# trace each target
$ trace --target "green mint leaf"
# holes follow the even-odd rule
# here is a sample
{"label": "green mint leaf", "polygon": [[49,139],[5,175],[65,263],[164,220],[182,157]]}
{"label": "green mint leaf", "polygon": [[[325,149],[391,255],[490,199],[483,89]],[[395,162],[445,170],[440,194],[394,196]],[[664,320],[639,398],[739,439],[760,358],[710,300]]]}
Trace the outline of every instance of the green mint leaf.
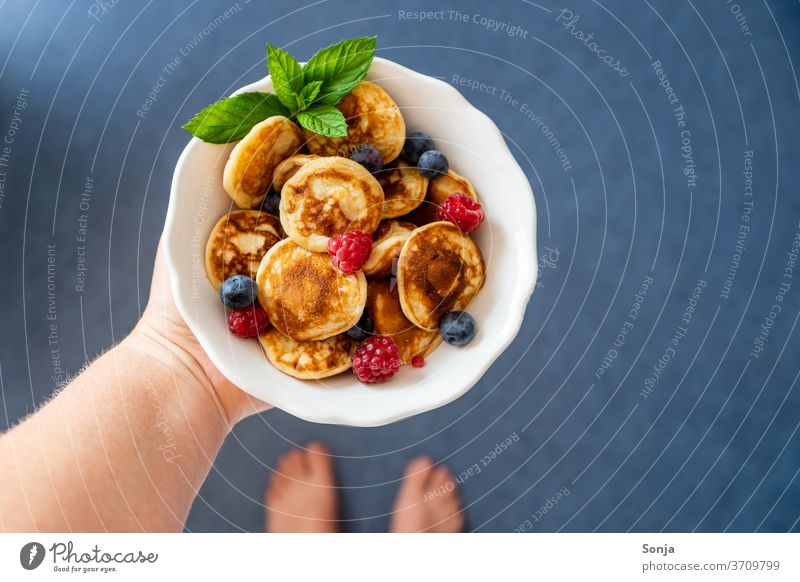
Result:
{"label": "green mint leaf", "polygon": [[267,44],[267,63],[275,91],[282,104],[293,112],[301,107],[297,97],[303,85],[303,73],[300,65],[293,57],[286,52],[272,45]]}
{"label": "green mint leaf", "polygon": [[299,94],[299,98],[303,103],[303,107],[309,106],[313,103],[320,91],[322,85],[322,81],[313,81],[303,87]]}
{"label": "green mint leaf", "polygon": [[304,80],[306,84],[316,81],[323,81],[321,89],[316,99],[317,105],[335,105],[361,81],[367,73],[371,65],[376,47],[376,36],[370,37],[360,37],[343,41],[320,50],[312,56],[303,68]]}
{"label": "green mint leaf", "polygon": [[255,92],[248,92],[239,94],[212,104],[206,107],[182,127],[193,135],[209,143],[222,144],[242,139],[254,125],[267,118],[276,115],[289,116],[289,112],[275,95],[269,93]]}
{"label": "green mint leaf", "polygon": [[343,137],[347,135],[347,127],[345,119],[342,113],[332,105],[317,105],[297,114],[297,119],[301,126],[315,133],[330,137]]}

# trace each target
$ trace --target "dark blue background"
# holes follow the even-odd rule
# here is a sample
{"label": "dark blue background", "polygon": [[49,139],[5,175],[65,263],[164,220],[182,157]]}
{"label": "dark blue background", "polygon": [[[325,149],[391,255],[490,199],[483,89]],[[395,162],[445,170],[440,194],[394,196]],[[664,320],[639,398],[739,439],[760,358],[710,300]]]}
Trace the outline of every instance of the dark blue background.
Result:
{"label": "dark blue background", "polygon": [[[404,464],[415,454],[427,453],[459,473],[477,464],[481,470],[462,485],[470,529],[508,532],[528,521],[533,531],[753,531],[797,531],[800,514],[797,320],[800,279],[784,277],[800,214],[797,125],[800,97],[793,61],[799,56],[800,11],[796,2],[578,1],[566,5],[580,19],[573,23],[631,72],[622,78],[557,20],[562,5],[549,2],[406,2],[322,1],[302,7],[297,2],[112,2],[0,1],[0,134],[7,137],[19,91],[27,90],[19,129],[14,135],[0,213],[2,426],[12,425],[54,391],[52,347],[57,347],[63,368],[71,374],[130,330],[143,306],[175,162],[188,137],[178,126],[202,106],[265,74],[264,44],[267,40],[305,59],[318,47],[352,35],[379,34],[379,55],[452,83],[455,75],[497,87],[496,95],[460,87],[467,98],[496,121],[532,182],[539,213],[539,248],[558,251],[542,274],[518,339],[474,389],[450,406],[380,429],[358,429],[308,424],[276,410],[243,422],[228,439],[189,517],[191,531],[259,531],[263,526],[262,490],[280,453],[313,438],[327,442],[335,453],[347,531],[383,531]],[[686,113],[698,185],[687,188],[679,127],[651,63],[659,59]],[[698,279],[707,282],[687,330],[650,396],[641,396],[645,381],[669,346]],[[605,375],[598,381],[594,373],[610,350],[646,275],[653,278],[638,318]],[[48,344],[48,244],[55,244],[54,289],[58,344]],[[782,282],[791,284],[758,358],[750,353]],[[80,214],[87,214],[87,290],[75,292]],[[567,153],[572,168],[564,171],[542,130],[519,110],[523,101],[538,114]],[[750,226],[728,299],[721,296],[741,224]],[[468,17],[419,22],[402,18],[399,11],[457,9]],[[744,156],[752,150],[753,208],[745,224]],[[517,37],[480,26],[480,15],[520,27]],[[510,434],[520,439],[488,464],[480,461]],[[164,79],[150,111],[137,115],[161,75]],[[571,492],[541,515],[535,513],[564,486]],[[87,176],[94,182],[89,210],[79,207]],[[195,38],[195,45],[170,74],[162,71]],[[735,20],[737,7],[750,29],[747,35]],[[516,106],[500,98],[502,89],[519,99]]]}

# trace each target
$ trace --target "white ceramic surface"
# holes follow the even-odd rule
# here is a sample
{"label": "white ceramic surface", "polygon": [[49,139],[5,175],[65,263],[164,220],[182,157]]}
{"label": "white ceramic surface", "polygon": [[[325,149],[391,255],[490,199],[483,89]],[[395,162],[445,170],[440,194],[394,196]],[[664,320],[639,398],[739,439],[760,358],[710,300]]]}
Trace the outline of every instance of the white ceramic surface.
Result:
{"label": "white ceramic surface", "polygon": [[[435,408],[456,399],[473,386],[518,333],[536,278],[536,211],[530,185],[491,119],[472,106],[453,86],[379,57],[375,59],[367,78],[381,85],[402,109],[408,132],[422,130],[433,136],[438,148],[445,152],[452,168],[472,181],[488,218],[473,235],[483,253],[487,268],[485,286],[467,309],[478,322],[479,332],[473,343],[460,349],[444,344],[428,356],[424,368],[403,367],[390,382],[373,387],[358,382],[351,372],[320,381],[299,381],[276,370],[266,359],[257,341],[237,339],[227,331],[224,309],[216,293],[206,278],[203,259],[206,239],[217,219],[233,207],[222,186],[223,169],[232,145],[211,145],[193,137],[179,159],[174,174],[165,229],[165,250],[177,307],[209,356],[222,373],[243,390],[294,415],[310,421],[358,426],[378,426]],[[238,91],[273,91],[269,76]]]}

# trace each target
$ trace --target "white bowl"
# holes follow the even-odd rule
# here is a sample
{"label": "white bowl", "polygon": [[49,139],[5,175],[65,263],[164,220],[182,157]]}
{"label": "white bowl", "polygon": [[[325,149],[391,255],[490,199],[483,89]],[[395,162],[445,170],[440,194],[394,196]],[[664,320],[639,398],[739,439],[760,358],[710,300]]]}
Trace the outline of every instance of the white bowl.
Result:
{"label": "white bowl", "polygon": [[[408,131],[426,130],[448,157],[451,168],[472,181],[488,218],[473,235],[483,253],[487,268],[485,285],[468,308],[480,327],[477,336],[467,347],[457,348],[444,344],[427,357],[423,368],[404,367],[390,382],[375,387],[359,383],[351,372],[319,381],[301,381],[283,374],[270,364],[257,341],[237,339],[227,331],[224,309],[215,290],[206,279],[203,259],[207,237],[218,218],[232,209],[230,199],[223,189],[221,176],[232,145],[212,145],[193,137],[182,153],[175,169],[165,229],[165,249],[176,306],[212,361],[227,378],[248,393],[307,421],[358,426],[378,426],[439,407],[462,395],[477,382],[518,333],[536,278],[536,212],[530,185],[493,122],[474,107],[452,86],[384,59],[376,58],[367,77],[382,86],[402,109]],[[273,91],[269,76],[238,91]]]}

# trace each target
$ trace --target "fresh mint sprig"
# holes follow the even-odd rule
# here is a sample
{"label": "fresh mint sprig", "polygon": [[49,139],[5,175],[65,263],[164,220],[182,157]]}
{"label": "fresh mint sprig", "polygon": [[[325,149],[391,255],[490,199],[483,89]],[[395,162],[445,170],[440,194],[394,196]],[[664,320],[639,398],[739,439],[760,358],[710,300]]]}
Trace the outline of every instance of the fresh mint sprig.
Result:
{"label": "fresh mint sprig", "polygon": [[322,87],[316,101],[320,105],[336,105],[362,80],[367,73],[371,65],[376,47],[376,37],[362,37],[343,41],[322,49],[313,55],[303,68],[303,79],[306,84],[316,81],[322,81]]}
{"label": "fresh mint sprig", "polygon": [[224,99],[206,107],[191,120],[182,127],[208,143],[223,144],[242,139],[254,125],[273,115],[280,115],[289,116],[289,112],[274,94],[260,92],[247,92]]}
{"label": "fresh mint sprig", "polygon": [[347,135],[347,127],[345,119],[342,113],[332,105],[318,105],[297,113],[297,121],[304,127],[315,133],[328,136],[343,136]]}
{"label": "fresh mint sprig", "polygon": [[303,67],[290,54],[273,45],[267,44],[267,64],[276,94],[257,92],[245,93],[210,104],[182,127],[205,142],[220,144],[242,139],[254,125],[273,115],[281,115],[294,119],[307,130],[329,137],[342,137],[347,135],[346,119],[335,106],[366,76],[374,57],[377,36],[355,38],[343,41],[317,51]]}
{"label": "fresh mint sprig", "polygon": [[313,103],[319,93],[323,83],[322,81],[312,81],[312,82],[304,86],[299,93],[299,97],[304,107]]}
{"label": "fresh mint sprig", "polygon": [[290,54],[270,44],[267,44],[267,63],[275,92],[283,105],[294,112],[301,108],[300,101],[298,97],[304,86],[302,67]]}

